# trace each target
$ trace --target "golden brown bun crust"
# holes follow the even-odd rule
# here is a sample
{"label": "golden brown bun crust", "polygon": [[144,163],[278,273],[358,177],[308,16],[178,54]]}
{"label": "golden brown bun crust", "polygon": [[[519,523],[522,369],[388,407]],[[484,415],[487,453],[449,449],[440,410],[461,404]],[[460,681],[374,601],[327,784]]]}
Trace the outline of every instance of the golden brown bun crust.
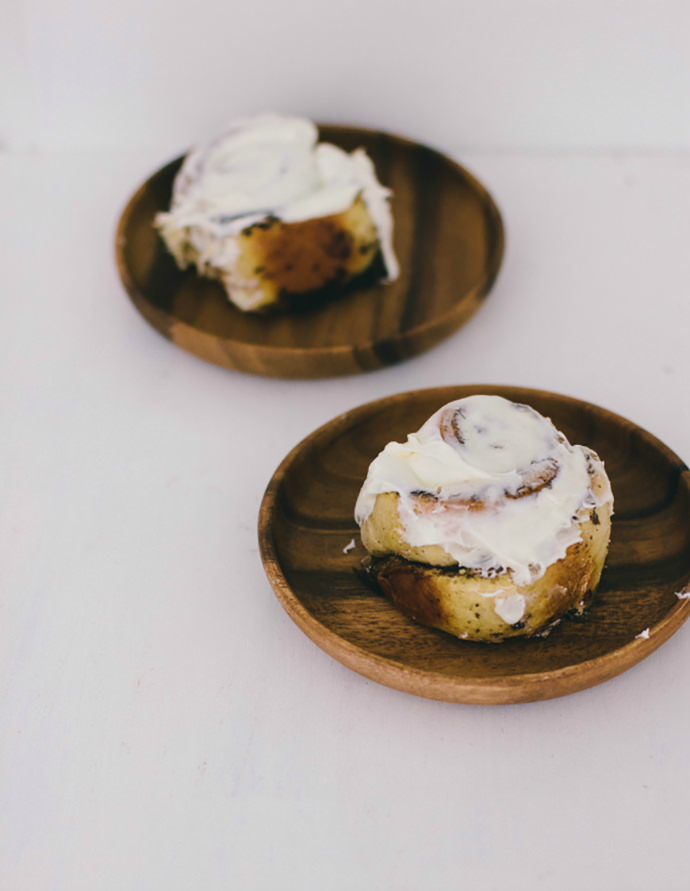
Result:
{"label": "golden brown bun crust", "polygon": [[[227,237],[233,245],[222,253],[235,258],[218,267],[212,260],[204,260],[191,240],[189,230],[176,228],[168,222],[158,224],[160,233],[181,269],[195,264],[201,275],[220,280],[232,302],[245,311],[264,313],[296,306],[330,296],[371,269],[380,279],[385,275],[376,226],[362,198],[358,196],[351,206],[341,213],[299,222],[286,223],[275,217],[268,217],[246,228],[237,236]],[[301,300],[307,294],[308,301]]]}
{"label": "golden brown bun crust", "polygon": [[[568,547],[564,557],[549,566],[542,577],[528,585],[516,585],[508,572],[488,578],[475,571],[458,568],[440,548],[411,548],[401,537],[402,532],[397,513],[397,494],[387,493],[377,496],[374,511],[362,530],[362,542],[375,558],[369,572],[380,587],[402,611],[421,624],[437,628],[467,640],[492,642],[544,632],[570,611],[581,613],[590,603],[601,576],[609,544],[611,523],[611,508],[609,503],[591,511],[580,520],[581,540]],[[525,610],[521,619],[511,626],[495,611],[496,597],[506,598],[513,595],[525,597]],[[440,552],[442,561],[429,566],[428,556]],[[600,477],[593,486],[596,492],[605,484]],[[401,541],[403,554],[394,552]]]}
{"label": "golden brown bun crust", "polygon": [[244,230],[239,237],[240,257],[237,263],[237,274],[242,279],[255,281],[263,293],[262,308],[266,307],[290,296],[319,290],[333,284],[344,285],[365,271],[378,255],[379,245],[376,228],[363,201],[359,197],[348,210],[336,215],[292,223],[269,219]]}
{"label": "golden brown bun crust", "polygon": [[438,545],[413,546],[406,541],[398,512],[399,495],[391,491],[377,495],[373,510],[361,528],[361,541],[371,556],[380,557],[392,554],[411,560],[436,566],[456,566],[458,562]]}

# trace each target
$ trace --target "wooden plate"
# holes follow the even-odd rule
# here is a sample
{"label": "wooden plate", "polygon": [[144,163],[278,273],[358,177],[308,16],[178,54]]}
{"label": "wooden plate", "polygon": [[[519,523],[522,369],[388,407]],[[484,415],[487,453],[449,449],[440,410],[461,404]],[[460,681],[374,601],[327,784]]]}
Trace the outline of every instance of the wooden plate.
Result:
{"label": "wooden plate", "polygon": [[209,361],[241,371],[276,377],[322,377],[353,373],[389,365],[426,350],[461,326],[477,310],[497,275],[503,253],[504,233],[499,213],[490,195],[466,170],[432,149],[388,134],[355,128],[322,126],[321,137],[350,151],[362,145],[372,157],[381,181],[394,189],[395,246],[402,272],[397,282],[358,289],[309,311],[272,317],[258,317],[243,313],[229,303],[220,284],[198,276],[194,270],[180,271],[151,224],[156,213],[169,205],[173,179],[183,159],[177,159],[154,174],[133,196],[120,219],[116,241],[117,264],[124,285],[139,312],[160,332],[181,347]]}
{"label": "wooden plate", "polygon": [[[684,463],[659,440],[629,421],[596,406],[551,393],[512,387],[462,386],[413,391],[376,401],[347,412],[310,435],[285,458],[268,485],[259,514],[260,547],[266,572],[280,602],[295,622],[315,643],[346,666],[375,681],[417,695],[454,702],[497,704],[547,699],[591,687],[630,668],[666,641],[689,616],[690,600],[678,598],[677,593],[690,588],[690,474]],[[572,442],[592,446],[606,462],[616,502],[609,556],[593,606],[583,622],[564,621],[545,639],[518,639],[495,645],[460,641],[444,633],[415,624],[364,583],[355,572],[364,553],[352,515],[356,497],[371,460],[390,439],[402,440],[444,403],[480,391],[528,403],[553,420]],[[345,554],[344,550],[353,537],[358,545]]]}

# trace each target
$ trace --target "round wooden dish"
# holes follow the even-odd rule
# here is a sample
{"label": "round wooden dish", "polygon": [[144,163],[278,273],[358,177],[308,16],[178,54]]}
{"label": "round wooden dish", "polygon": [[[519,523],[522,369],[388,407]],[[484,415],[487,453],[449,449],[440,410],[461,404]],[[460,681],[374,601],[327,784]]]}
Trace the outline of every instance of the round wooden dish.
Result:
{"label": "round wooden dish", "polygon": [[[690,600],[677,597],[690,583],[690,475],[684,463],[659,440],[629,421],[596,406],[551,393],[512,387],[462,386],[413,391],[369,403],[340,416],[310,435],[285,458],[268,485],[259,514],[260,546],[266,573],[281,604],[301,629],[322,649],[350,668],[371,679],[409,693],[452,702],[499,704],[549,699],[593,686],[630,668],[666,641],[689,616]],[[494,645],[460,641],[442,632],[417,625],[364,583],[356,573],[364,553],[352,515],[357,494],[372,459],[390,439],[403,440],[442,404],[473,393],[497,394],[529,404],[551,418],[572,442],[591,446],[604,458],[616,501],[609,558],[593,605],[583,622],[564,621],[545,639],[518,639]],[[343,553],[352,538],[357,546]]]}
{"label": "round wooden dish", "polygon": [[503,252],[503,228],[498,210],[489,194],[466,170],[431,148],[387,134],[357,128],[322,126],[321,137],[350,151],[362,145],[373,159],[380,180],[393,189],[394,239],[402,275],[395,283],[355,289],[310,310],[267,317],[245,314],[230,304],[220,284],[198,276],[193,269],[180,271],[152,225],[157,211],[168,209],[173,181],[183,159],[177,159],[154,174],[133,196],[120,218],[116,240],[117,263],[123,284],[140,313],[162,334],[187,351],[224,367],[267,376],[301,378],[341,375],[387,366],[422,352],[455,331],[477,310],[497,275]]}

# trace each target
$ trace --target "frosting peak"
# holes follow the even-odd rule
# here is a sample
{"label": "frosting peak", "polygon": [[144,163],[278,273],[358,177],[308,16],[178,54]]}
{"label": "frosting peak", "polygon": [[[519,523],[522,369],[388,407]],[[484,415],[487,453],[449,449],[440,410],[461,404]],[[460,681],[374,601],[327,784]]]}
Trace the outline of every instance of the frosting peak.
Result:
{"label": "frosting peak", "polygon": [[[366,522],[380,493],[398,494],[397,510],[404,538],[412,547],[438,546],[461,566],[490,574],[509,570],[517,584],[537,580],[550,564],[564,556],[568,547],[581,539],[580,520],[595,508],[613,499],[599,456],[583,446],[572,446],[550,421],[531,408],[496,396],[476,395],[457,400],[442,407],[403,443],[390,442],[372,463],[356,504],[355,517],[360,526]],[[595,489],[592,478],[599,470],[604,481]]]}

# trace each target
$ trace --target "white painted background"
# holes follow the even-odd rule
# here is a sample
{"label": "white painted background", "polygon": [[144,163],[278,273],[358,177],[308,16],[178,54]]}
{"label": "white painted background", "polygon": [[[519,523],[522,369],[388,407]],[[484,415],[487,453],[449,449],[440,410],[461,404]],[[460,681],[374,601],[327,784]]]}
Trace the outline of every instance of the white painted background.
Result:
{"label": "white painted background", "polygon": [[442,0],[349,0],[339,3],[320,0],[184,0],[13,0],[4,0],[0,33],[0,142],[11,147],[75,147],[164,145],[176,149],[218,129],[230,115],[266,109],[301,112],[318,119],[369,125],[425,138],[441,148],[677,148],[690,146],[690,5],[684,0]]}
{"label": "white painted background", "polygon": [[[284,455],[314,428],[354,405],[415,387],[460,383],[511,383],[554,390],[599,403],[648,428],[690,463],[687,344],[690,327],[690,5],[682,0],[391,2],[292,2],[0,0],[0,332],[0,891],[600,891],[687,891],[690,771],[690,623],[642,664],[606,684],[562,699],[514,707],[466,707],[426,701],[371,683],[334,662],[307,639],[282,611],[265,578],[256,546],[256,516],[265,484]],[[507,227],[507,253],[495,289],[470,323],[432,351],[393,368],[340,380],[278,381],[237,374],[198,361],[161,338],[132,310],[113,263],[113,230],[126,198],[150,171],[236,114],[269,108],[393,130],[442,148],[469,167],[495,195]]]}

